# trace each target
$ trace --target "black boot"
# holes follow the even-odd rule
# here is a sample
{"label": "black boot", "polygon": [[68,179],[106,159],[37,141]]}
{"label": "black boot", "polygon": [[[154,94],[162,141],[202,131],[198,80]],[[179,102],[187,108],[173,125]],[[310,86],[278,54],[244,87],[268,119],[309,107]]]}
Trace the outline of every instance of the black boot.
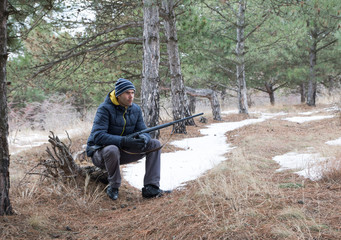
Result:
{"label": "black boot", "polygon": [[119,195],[119,192],[118,188],[113,188],[110,186],[108,187],[106,192],[109,197],[113,200],[117,200]]}
{"label": "black boot", "polygon": [[164,195],[165,193],[169,193],[172,191],[164,191],[160,189],[157,186],[153,185],[146,185],[146,186],[142,188],[142,196],[145,198],[149,198],[160,197]]}

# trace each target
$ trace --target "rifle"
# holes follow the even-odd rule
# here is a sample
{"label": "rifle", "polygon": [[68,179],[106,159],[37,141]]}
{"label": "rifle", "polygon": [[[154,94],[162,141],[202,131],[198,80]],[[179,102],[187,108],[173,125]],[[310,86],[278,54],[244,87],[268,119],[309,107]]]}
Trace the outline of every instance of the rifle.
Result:
{"label": "rifle", "polygon": [[195,115],[186,117],[182,119],[177,120],[167,123],[159,125],[149,128],[127,135],[127,137],[135,138],[136,137],[141,134],[145,133],[149,133],[163,128],[168,127],[175,124],[192,118],[203,115],[205,113],[200,113]]}

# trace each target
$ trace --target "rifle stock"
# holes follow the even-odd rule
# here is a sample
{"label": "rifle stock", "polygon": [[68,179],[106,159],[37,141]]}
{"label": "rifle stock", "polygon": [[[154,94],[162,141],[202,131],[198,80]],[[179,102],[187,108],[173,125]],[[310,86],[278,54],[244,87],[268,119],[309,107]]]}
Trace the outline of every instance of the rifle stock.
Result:
{"label": "rifle stock", "polygon": [[146,133],[148,133],[159,130],[163,128],[168,127],[175,124],[192,118],[203,115],[205,113],[200,113],[195,115],[186,117],[182,119],[180,119],[167,123],[159,125],[149,128],[127,135],[127,137],[131,137],[134,138],[141,134]]}

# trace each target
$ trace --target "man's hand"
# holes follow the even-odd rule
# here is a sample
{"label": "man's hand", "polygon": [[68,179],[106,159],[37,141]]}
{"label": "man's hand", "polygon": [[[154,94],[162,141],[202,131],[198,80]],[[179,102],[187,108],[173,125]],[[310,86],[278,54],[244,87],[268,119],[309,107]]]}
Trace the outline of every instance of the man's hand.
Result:
{"label": "man's hand", "polygon": [[122,138],[121,143],[121,147],[134,148],[141,150],[144,148],[145,143],[144,139],[140,138],[123,137]]}
{"label": "man's hand", "polygon": [[143,134],[139,134],[141,135],[138,135],[137,139],[143,139],[144,141],[144,145],[142,149],[140,150],[145,150],[147,146],[148,142],[149,144],[150,139],[146,136]]}

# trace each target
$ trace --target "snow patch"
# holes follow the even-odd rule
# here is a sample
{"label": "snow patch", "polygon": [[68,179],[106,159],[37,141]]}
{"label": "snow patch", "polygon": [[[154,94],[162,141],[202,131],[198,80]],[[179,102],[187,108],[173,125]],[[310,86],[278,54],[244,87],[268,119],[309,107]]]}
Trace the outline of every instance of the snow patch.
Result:
{"label": "snow patch", "polygon": [[281,165],[281,167],[276,171],[281,171],[293,169],[294,170],[299,170],[295,172],[295,173],[306,178],[310,178],[312,180],[317,180],[321,178],[321,170],[320,163],[326,160],[326,158],[321,157],[319,153],[302,153],[290,152],[285,154],[277,156],[276,156],[272,159]]}
{"label": "snow patch", "polygon": [[341,138],[337,138],[339,139],[328,141],[327,140],[326,144],[331,145],[341,145]]}
{"label": "snow patch", "polygon": [[315,114],[320,112],[318,111],[313,111],[311,112],[305,112],[299,113],[297,114],[304,115],[310,115]]}
{"label": "snow patch", "polygon": [[302,117],[293,117],[282,119],[285,120],[293,122],[301,123],[309,121],[313,121],[325,119],[332,118],[335,116],[333,115],[329,115],[325,116],[318,116]]}

